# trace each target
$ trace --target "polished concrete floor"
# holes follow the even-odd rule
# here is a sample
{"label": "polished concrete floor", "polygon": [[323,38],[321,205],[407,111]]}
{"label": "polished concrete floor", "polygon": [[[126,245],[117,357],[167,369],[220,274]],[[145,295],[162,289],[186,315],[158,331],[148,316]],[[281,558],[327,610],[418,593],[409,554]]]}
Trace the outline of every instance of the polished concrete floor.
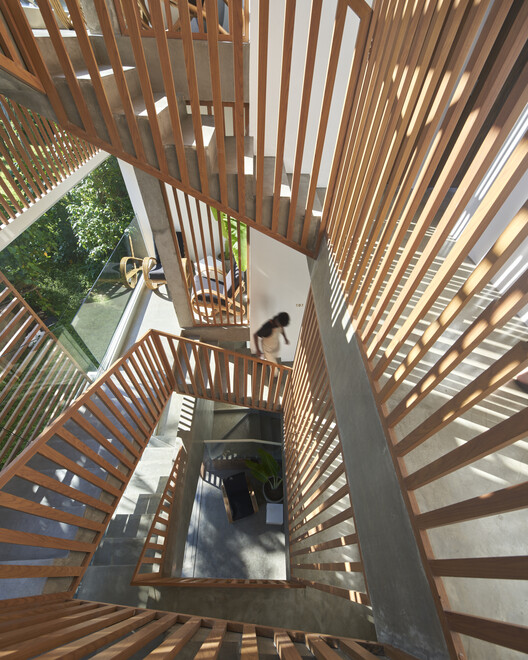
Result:
{"label": "polished concrete floor", "polygon": [[231,523],[228,520],[224,504],[221,487],[222,479],[242,470],[238,469],[218,470],[205,473],[204,477],[199,480],[190,523],[185,552],[182,577],[236,578],[241,579],[286,579],[286,561],[284,525],[266,525],[266,502],[262,494],[259,482],[252,483],[256,496],[259,509],[256,513]]}

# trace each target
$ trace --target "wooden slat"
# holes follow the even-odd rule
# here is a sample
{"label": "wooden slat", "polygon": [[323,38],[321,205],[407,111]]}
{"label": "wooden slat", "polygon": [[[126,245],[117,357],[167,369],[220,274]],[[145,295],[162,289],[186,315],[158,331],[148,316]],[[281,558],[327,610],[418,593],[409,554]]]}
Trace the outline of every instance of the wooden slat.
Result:
{"label": "wooden slat", "polygon": [[177,622],[178,618],[178,614],[164,614],[159,619],[144,626],[129,636],[92,657],[98,660],[123,660],[138,652],[142,649],[150,642],[165,632]]}
{"label": "wooden slat", "polygon": [[524,556],[506,556],[502,557],[483,557],[452,559],[436,559],[429,562],[434,575],[443,576],[469,578],[502,579],[524,580],[528,579],[528,557]]}
{"label": "wooden slat", "polygon": [[221,650],[221,646],[226,633],[226,622],[220,621],[216,621],[214,624],[211,632],[201,646],[195,657],[196,660],[216,660],[218,657]]}
{"label": "wooden slat", "polygon": [[155,618],[156,613],[152,611],[145,611],[137,614],[113,625],[106,627],[102,630],[68,643],[39,656],[43,660],[57,660],[60,658],[66,658],[69,660],[75,660],[84,658],[89,653],[135,630],[140,629]]}
{"label": "wooden slat", "polygon": [[275,166],[273,196],[272,221],[272,232],[277,234],[278,226],[280,194],[285,146],[286,122],[291,71],[291,64],[296,4],[296,0],[286,0],[284,24],[284,33],[282,52],[281,77],[277,134],[277,142],[275,160]]}
{"label": "wooden slat", "polygon": [[[365,322],[366,310],[370,309],[404,236],[416,212],[419,208],[427,187],[447,148],[475,84],[480,74],[495,40],[508,13],[511,3],[505,2],[492,7],[489,17],[467,66],[468,75],[462,76],[457,84],[456,94],[458,102],[449,107],[441,130],[437,130],[437,124],[433,121],[437,106],[433,107],[427,121],[429,128],[405,179],[405,183],[401,188],[381,239],[372,261],[368,276],[363,283],[358,299],[364,301],[364,310],[357,310],[359,314],[359,326]],[[489,83],[502,75],[498,70],[484,85],[485,89],[481,92],[483,101],[493,93]],[[448,86],[444,92],[444,103],[446,103],[452,88]],[[394,228],[401,215],[398,229],[394,233]],[[367,294],[370,282],[374,283]],[[410,192],[410,196],[406,205],[406,197]],[[405,204],[406,210],[402,214]],[[360,295],[364,291],[366,295]]]}
{"label": "wooden slat", "polygon": [[303,83],[303,87],[295,153],[295,158],[291,189],[291,195],[287,229],[287,237],[291,239],[293,235],[301,172],[307,128],[308,114],[309,110],[319,30],[322,8],[322,0],[315,0],[312,4],[311,8],[309,34],[306,55],[306,59]]}
{"label": "wooden slat", "polygon": [[17,469],[17,476],[34,484],[58,493],[66,497],[83,503],[91,507],[106,513],[112,513],[113,507],[106,503],[58,481],[52,477],[40,473],[24,464]]}
{"label": "wooden slat", "polygon": [[191,115],[193,124],[201,188],[201,192],[206,195],[209,195],[208,175],[206,163],[200,109],[200,104],[194,50],[190,22],[188,5],[185,0],[178,0],[178,7],[181,26],[182,40],[190,99],[192,111]]}
{"label": "wooden slat", "polygon": [[193,617],[186,622],[186,623],[173,633],[169,634],[161,644],[151,653],[146,657],[152,660],[168,660],[175,657],[187,644],[194,635],[199,629],[201,625],[201,618]]}
{"label": "wooden slat", "polygon": [[91,116],[70,58],[59,29],[56,22],[54,14],[51,7],[48,3],[44,2],[39,9],[46,26],[51,41],[56,54],[58,58],[66,80],[85,129],[88,134],[95,134],[96,130]]}
{"label": "wooden slat", "polygon": [[163,25],[163,19],[161,13],[161,8],[158,3],[153,3],[150,7],[152,23],[156,39],[164,84],[165,93],[167,97],[172,129],[172,136],[174,141],[179,170],[182,183],[187,186],[189,185],[189,180],[187,164],[185,154],[181,124],[181,120],[179,114],[173,73],[168,44],[167,35]]}
{"label": "wooden slat", "polygon": [[99,607],[96,612],[100,615],[96,618],[86,615],[87,620],[65,628],[59,624],[60,629],[45,633],[39,636],[2,649],[2,653],[5,658],[16,657],[23,657],[22,653],[28,657],[42,653],[79,637],[102,629],[132,616],[135,610],[131,608],[122,608],[116,611],[116,606]]}
{"label": "wooden slat", "polygon": [[105,526],[101,523],[72,514],[67,513],[49,506],[42,505],[4,492],[0,492],[0,506],[39,517],[58,521],[64,523],[96,531],[101,531]]}
{"label": "wooden slat", "polygon": [[83,552],[91,552],[94,548],[92,544],[64,538],[53,537],[35,533],[25,532],[7,529],[0,529],[1,538],[3,543],[31,546],[32,547],[41,547]]}
{"label": "wooden slat", "polygon": [[295,647],[290,637],[286,631],[282,631],[280,632],[276,632],[274,636],[274,642],[278,655],[281,660],[301,660],[301,656]]}
{"label": "wooden slat", "polygon": [[524,408],[516,414],[494,426],[432,462],[428,463],[405,478],[405,486],[411,490],[418,488],[489,455],[523,438],[528,435],[528,408]]}
{"label": "wooden slat", "polygon": [[319,635],[306,635],[306,645],[317,659],[318,660],[340,660],[341,656],[329,646],[326,643]]}
{"label": "wooden slat", "polygon": [[[232,23],[233,27],[232,33],[233,45],[234,79],[235,104],[234,113],[234,125],[236,145],[237,176],[238,202],[238,212],[245,216],[245,195],[246,197],[244,154],[245,150],[244,145],[245,141],[244,120],[244,81],[243,58],[243,44],[242,37],[243,27],[242,23],[243,15],[242,0],[230,0],[229,14],[233,17]],[[241,249],[239,240],[239,248]]]}
{"label": "wooden slat", "polygon": [[95,0],[94,3],[97,13],[110,62],[115,76],[115,82],[118,89],[122,105],[135,152],[136,157],[142,160],[146,160],[146,158],[130,93],[123,70],[122,62],[113,30],[111,26],[111,22],[107,6],[103,0]]}
{"label": "wooden slat", "polygon": [[301,242],[302,247],[306,247],[308,239],[312,213],[322,158],[325,139],[336,75],[339,56],[343,34],[347,9],[345,0],[338,0],[329,61],[327,70],[316,143],[313,162],[310,174],[310,184],[306,203],[305,216]]}
{"label": "wooden slat", "polygon": [[479,402],[485,398],[528,366],[528,341],[521,341],[516,344],[500,358],[442,406],[426,420],[396,444],[396,452],[400,455],[404,455],[421,444]]}
{"label": "wooden slat", "polygon": [[245,624],[243,630],[240,653],[241,660],[258,660],[259,656],[257,638],[255,628],[253,625]]}
{"label": "wooden slat", "polygon": [[111,142],[117,149],[123,150],[123,148],[117,128],[100,75],[99,68],[84,22],[79,6],[75,0],[66,0],[66,4],[77,36],[77,41],[81,50],[88,71],[92,82],[101,113],[105,122]]}
{"label": "wooden slat", "polygon": [[489,493],[418,515],[416,521],[420,529],[424,529],[452,524],[521,509],[528,506],[528,482],[526,482]]}
{"label": "wooden slat", "polygon": [[115,496],[121,496],[121,491],[108,483],[103,479],[94,475],[91,471],[79,465],[74,461],[67,458],[59,452],[47,445],[43,445],[38,448],[38,453],[54,462],[58,465],[67,469],[74,474],[75,474]]}
{"label": "wooden slat", "polygon": [[357,643],[350,640],[340,640],[339,648],[347,654],[347,656],[355,660],[374,660],[376,657],[366,649]]}
{"label": "wooden slat", "polygon": [[456,341],[431,368],[387,416],[387,422],[388,426],[394,426],[448,375],[457,366],[496,329],[501,327],[528,304],[528,273],[525,272],[503,293],[501,297],[490,303]]}
{"label": "wooden slat", "polygon": [[260,0],[259,5],[258,28],[258,72],[257,113],[256,160],[256,200],[255,221],[257,225],[262,223],[263,186],[264,182],[264,165],[266,106],[267,67],[268,49],[269,15],[269,0]]}
{"label": "wooden slat", "polygon": [[446,611],[446,617],[451,629],[459,633],[483,640],[492,644],[497,644],[524,653],[528,653],[528,628],[521,625],[510,624],[499,621],[478,617],[456,612]]}

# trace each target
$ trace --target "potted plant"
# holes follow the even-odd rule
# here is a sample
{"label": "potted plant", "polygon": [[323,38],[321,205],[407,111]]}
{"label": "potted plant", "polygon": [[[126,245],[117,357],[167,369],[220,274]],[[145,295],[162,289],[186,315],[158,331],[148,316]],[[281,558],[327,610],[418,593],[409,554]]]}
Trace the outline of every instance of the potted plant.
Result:
{"label": "potted plant", "polygon": [[281,502],[283,498],[283,482],[279,464],[275,458],[268,452],[258,448],[257,451],[260,457],[261,461],[257,463],[256,461],[246,460],[246,465],[253,476],[263,484],[263,495],[267,502]]}

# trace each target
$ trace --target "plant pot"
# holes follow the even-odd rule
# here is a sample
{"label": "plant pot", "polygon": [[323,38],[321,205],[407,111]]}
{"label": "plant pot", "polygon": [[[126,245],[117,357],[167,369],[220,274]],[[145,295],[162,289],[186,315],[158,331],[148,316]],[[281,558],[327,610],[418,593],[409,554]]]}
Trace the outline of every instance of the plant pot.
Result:
{"label": "plant pot", "polygon": [[266,501],[272,503],[278,503],[282,502],[283,498],[283,487],[282,482],[276,489],[272,489],[270,481],[266,481],[263,485],[263,494]]}

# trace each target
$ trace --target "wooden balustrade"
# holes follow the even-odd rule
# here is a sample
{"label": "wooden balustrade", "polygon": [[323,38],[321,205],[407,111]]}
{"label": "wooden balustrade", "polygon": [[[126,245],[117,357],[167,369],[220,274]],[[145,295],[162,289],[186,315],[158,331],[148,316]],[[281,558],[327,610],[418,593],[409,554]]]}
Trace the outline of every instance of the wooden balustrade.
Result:
{"label": "wooden balustrade", "polygon": [[2,359],[0,398],[0,464],[4,467],[14,460],[17,455],[40,434],[50,421],[59,415],[86,387],[90,382],[84,370],[60,343],[0,271],[0,354]]}
{"label": "wooden balustrade", "polygon": [[38,655],[58,657],[81,658],[91,654],[100,659],[112,657],[129,658],[148,653],[152,657],[174,657],[181,652],[200,658],[217,657],[221,653],[233,658],[286,657],[324,658],[330,660],[341,656],[335,650],[340,649],[347,657],[373,660],[384,652],[391,658],[404,657],[391,647],[375,642],[286,629],[152,609],[146,609],[81,600],[73,600],[63,595],[48,595],[38,599],[26,598],[3,601],[0,605],[1,650],[5,657],[28,657]]}
{"label": "wooden balustrade", "polygon": [[312,295],[309,294],[294,363],[294,367],[284,403],[286,478],[287,482],[290,568],[292,580],[364,604],[369,604],[368,588],[366,583],[358,537],[356,531],[353,508],[330,388]]}
{"label": "wooden balustrade", "polygon": [[35,114],[0,94],[0,106],[2,110],[0,118],[0,230],[10,224],[13,220],[54,188],[94,155],[97,149],[78,138],[70,134],[55,123]]}
{"label": "wooden balustrade", "polygon": [[[526,365],[528,331],[517,315],[526,313],[528,280],[520,247],[528,236],[526,195],[519,191],[526,172],[526,140],[520,127],[528,99],[525,51],[528,22],[528,7],[515,3],[464,2],[457,5],[419,2],[416,6],[397,0],[376,3],[366,39],[370,55],[357,64],[358,77],[341,123],[339,148],[323,213],[329,247],[360,340],[404,496],[412,516],[417,541],[427,559],[424,567],[445,611],[439,613],[446,629],[451,631],[450,651],[464,658],[466,652],[457,634],[470,635],[473,653],[492,658],[491,643],[526,652],[526,628],[517,624],[515,606],[521,592],[502,585],[502,580],[526,580],[526,558],[515,540],[527,505],[526,486],[513,464],[522,459],[513,445],[528,434],[525,396],[509,383]],[[323,413],[307,409],[309,419],[295,427],[292,454],[296,456]],[[481,597],[473,594],[471,580],[494,579],[487,607],[481,607]],[[310,388],[297,378],[295,364],[291,389],[285,404],[286,415],[291,414],[290,398],[296,387]],[[511,540],[500,553],[492,548],[499,536]],[[467,594],[462,608],[459,589]],[[302,357],[305,365],[315,358]],[[504,213],[506,200],[512,207]]]}
{"label": "wooden balustrade", "polygon": [[[197,6],[184,0],[159,0],[155,3],[115,2],[117,17],[130,48],[123,48],[123,38],[115,36],[110,11],[104,0],[95,0],[94,6],[109,60],[101,63],[77,0],[66,0],[67,11],[83,61],[82,68],[61,31],[62,23],[52,0],[44,0],[38,5],[55,55],[51,60],[30,28],[21,6],[10,0],[3,16],[18,28],[10,37],[14,49],[25,47],[51,108],[50,113],[66,131],[127,161],[242,223],[255,227],[303,253],[314,255],[316,245],[322,234],[320,226],[326,174],[320,178],[321,165],[334,151],[334,140],[328,137],[331,111],[340,106],[341,83],[336,86],[338,65],[343,66],[344,41],[351,38],[345,25],[359,19],[359,36],[345,98],[345,108],[349,107],[355,89],[371,10],[363,0],[338,0],[333,32],[330,37],[322,26],[326,0],[315,0],[311,9],[308,54],[292,64],[292,52],[304,38],[294,32],[305,6],[290,2],[286,4],[280,86],[276,96],[266,75],[269,59],[275,57],[274,30],[268,30],[269,21],[282,21],[282,17],[269,15],[268,0],[261,2],[258,17],[259,44],[257,105],[255,115],[256,145],[248,134],[249,123],[247,38],[249,31],[249,3],[236,0],[229,2],[229,28],[227,35],[215,30],[205,30],[207,23],[218,24],[218,5],[213,0],[198,0]],[[323,82],[316,74],[315,52],[328,64]],[[276,110],[278,114],[277,132],[265,119]],[[210,71],[204,74],[202,45],[206,46]],[[232,81],[220,80],[227,68],[232,69]],[[232,108],[231,125],[227,131],[226,110]],[[298,127],[294,147],[288,133]],[[155,54],[143,37],[153,37]],[[266,140],[276,142],[275,154],[266,144]],[[209,99],[199,96],[210,85]],[[313,117],[319,117],[316,131],[312,127]],[[296,95],[300,95],[301,108],[298,113]],[[50,62],[51,74],[44,61]]]}
{"label": "wooden balustrade", "polygon": [[[14,460],[0,474],[0,507],[3,511],[2,544],[13,546],[13,553],[5,555],[0,566],[0,579],[42,578],[56,583],[52,588],[70,594],[74,592],[100,540],[173,391],[212,400],[228,402],[264,410],[279,410],[283,388],[288,386],[291,369],[195,341],[150,331],[80,396]],[[174,497],[171,487],[178,476],[174,471],[163,496],[155,523],[161,523]],[[161,560],[146,553],[147,547],[140,562],[158,564]],[[33,564],[18,565],[16,560],[27,555]],[[174,469],[184,471],[185,458],[181,456]],[[31,318],[30,335],[40,329]],[[38,580],[33,583],[37,596],[43,586]],[[161,530],[152,528],[151,534],[162,535]],[[159,551],[162,543],[157,542],[154,550]],[[10,306],[11,316],[16,308]]]}
{"label": "wooden balustrade", "polygon": [[[192,38],[198,40],[205,40],[212,31],[220,41],[232,41],[236,38],[233,29],[233,25],[236,20],[240,21],[242,28],[242,37],[246,43],[249,39],[249,5],[247,1],[241,3],[224,1],[224,10],[227,14],[228,28],[219,22],[217,2],[212,8],[206,0],[197,0],[193,2],[185,2],[184,9],[190,14],[193,25]],[[137,10],[140,17],[141,37],[153,37],[155,28],[152,14],[156,11],[163,10],[163,27],[169,38],[182,38],[182,21],[180,17],[180,8],[178,0],[162,0],[154,9],[140,0],[136,0]],[[125,36],[129,34],[129,26],[123,0],[114,0],[114,5],[121,32]],[[207,30],[208,26],[217,26],[217,30]]]}
{"label": "wooden balustrade", "polygon": [[173,236],[183,279],[186,283],[186,290],[189,307],[193,316],[194,326],[235,326],[249,324],[249,302],[246,295],[249,290],[249,228],[240,221],[230,217],[221,218],[221,213],[173,188],[172,197],[176,211],[176,219],[173,214],[167,190],[162,188],[166,209],[171,225],[179,234],[181,246],[177,235]]}

